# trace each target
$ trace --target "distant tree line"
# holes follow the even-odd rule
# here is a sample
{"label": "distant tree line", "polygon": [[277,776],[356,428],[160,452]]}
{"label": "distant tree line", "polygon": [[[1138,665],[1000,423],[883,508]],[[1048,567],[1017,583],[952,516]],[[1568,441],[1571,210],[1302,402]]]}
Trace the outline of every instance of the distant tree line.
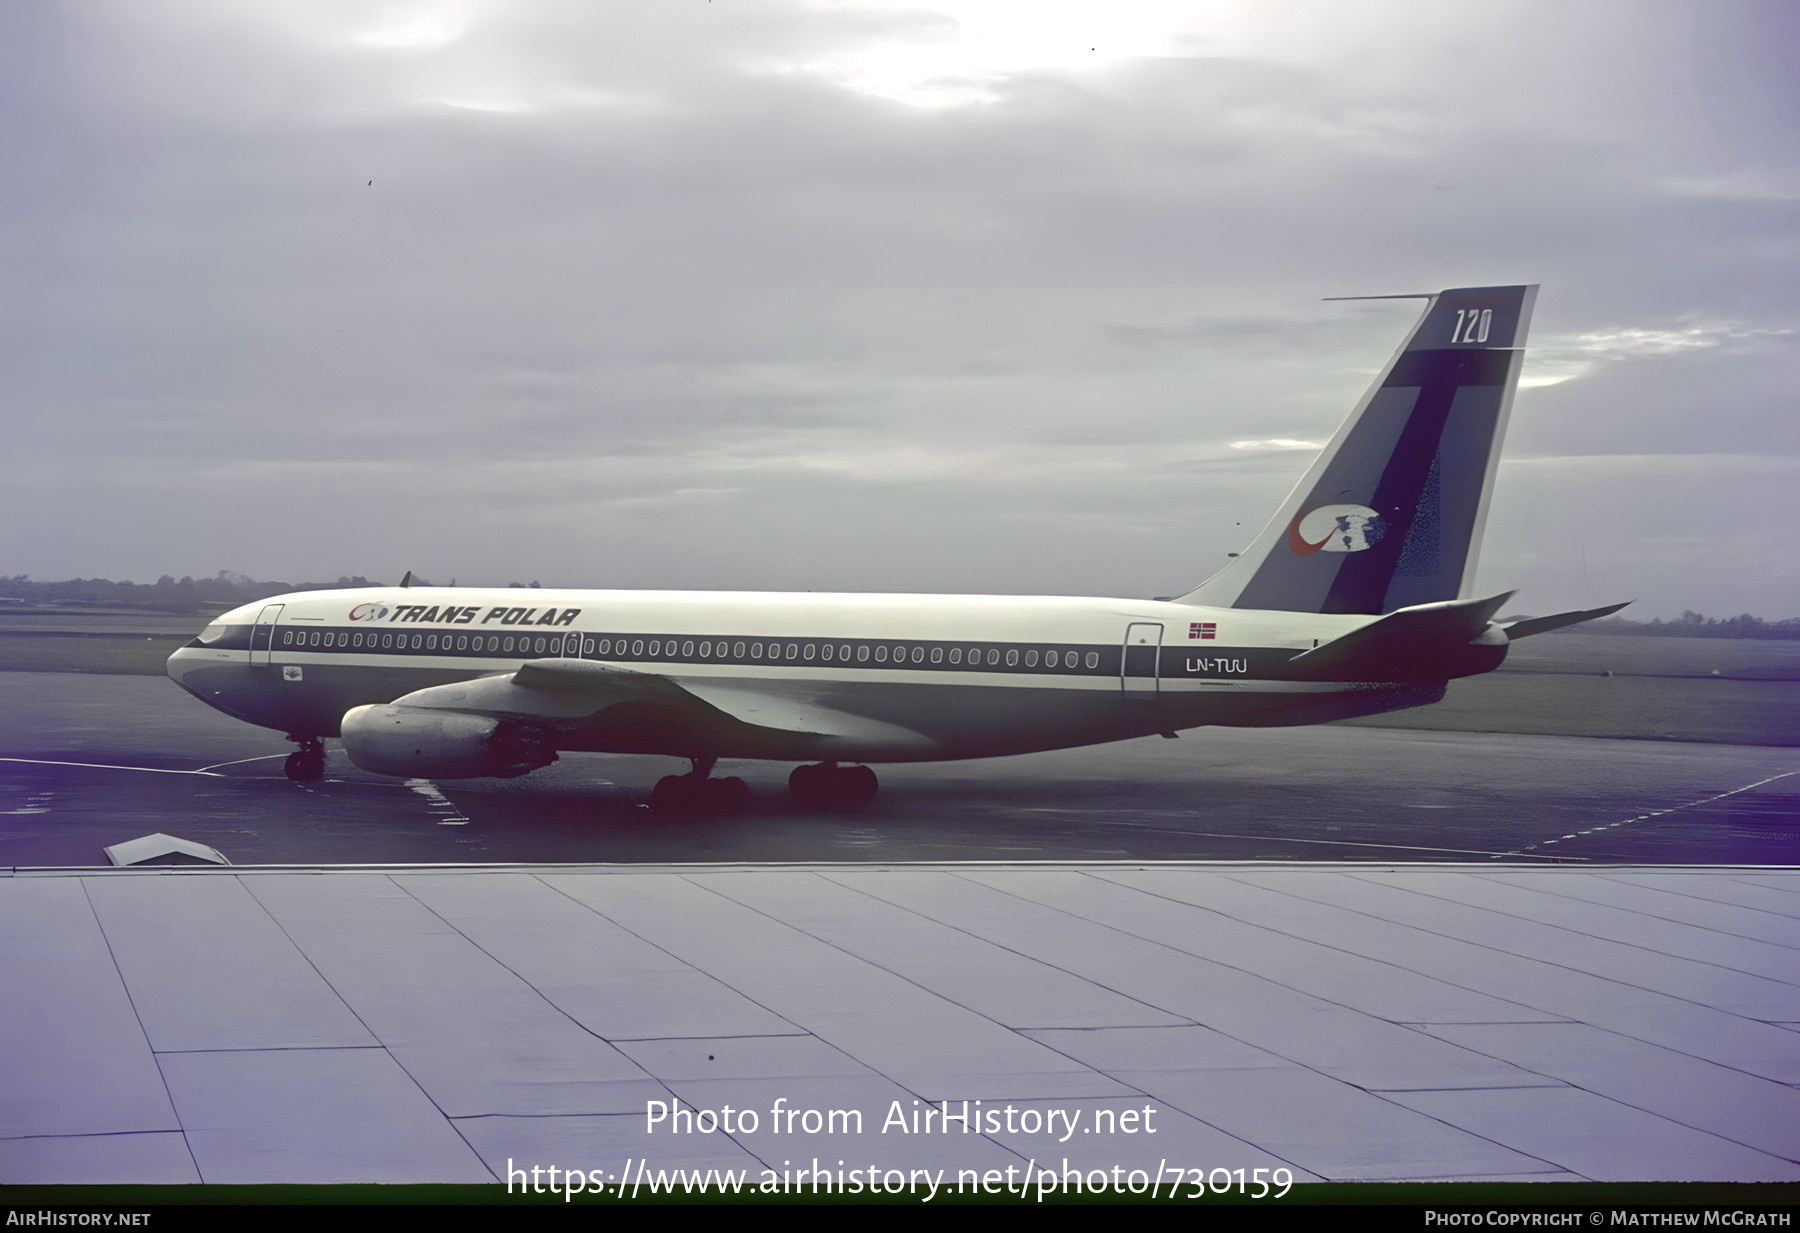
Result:
{"label": "distant tree line", "polygon": [[1571,627],[1567,632],[1582,633],[1741,639],[1800,639],[1800,617],[1771,622],[1748,614],[1727,618],[1709,618],[1690,610],[1666,622],[1659,618],[1643,622],[1616,617],[1593,621]]}
{"label": "distant tree line", "polygon": [[300,591],[337,589],[383,585],[359,576],[340,576],[335,583],[311,582],[259,581],[222,569],[216,576],[200,579],[162,575],[153,585],[103,579],[77,579],[56,582],[34,581],[25,575],[0,576],[0,602],[38,606],[102,607],[185,614],[224,609],[278,594]]}

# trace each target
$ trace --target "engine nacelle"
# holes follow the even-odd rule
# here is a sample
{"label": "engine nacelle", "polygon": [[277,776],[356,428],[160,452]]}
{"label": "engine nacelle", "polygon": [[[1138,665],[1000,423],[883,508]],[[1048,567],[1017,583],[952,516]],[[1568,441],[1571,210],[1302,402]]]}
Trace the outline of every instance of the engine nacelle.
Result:
{"label": "engine nacelle", "polygon": [[358,706],[345,714],[341,726],[341,747],[356,766],[374,773],[409,778],[450,779],[485,777],[514,778],[556,761],[557,755],[538,734],[515,724],[484,717],[390,704]]}

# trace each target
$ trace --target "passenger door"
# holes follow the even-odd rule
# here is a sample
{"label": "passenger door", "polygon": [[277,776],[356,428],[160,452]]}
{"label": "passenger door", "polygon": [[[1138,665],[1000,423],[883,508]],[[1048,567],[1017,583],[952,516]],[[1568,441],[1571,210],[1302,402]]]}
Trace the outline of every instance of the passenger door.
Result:
{"label": "passenger door", "polygon": [[263,607],[259,613],[252,631],[250,646],[250,663],[255,664],[273,664],[273,649],[277,625],[284,606],[280,604],[271,604]]}
{"label": "passenger door", "polygon": [[1121,668],[1121,685],[1123,694],[1127,699],[1148,700],[1158,697],[1160,646],[1163,629],[1162,623],[1142,622],[1129,624],[1124,641]]}

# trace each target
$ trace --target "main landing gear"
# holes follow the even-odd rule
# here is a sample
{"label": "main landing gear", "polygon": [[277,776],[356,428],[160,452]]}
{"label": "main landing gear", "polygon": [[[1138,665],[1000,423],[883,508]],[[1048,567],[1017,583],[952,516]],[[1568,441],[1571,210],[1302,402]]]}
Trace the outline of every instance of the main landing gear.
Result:
{"label": "main landing gear", "polygon": [[751,794],[746,781],[736,777],[713,779],[709,777],[716,758],[693,758],[693,769],[688,775],[664,777],[656,784],[647,802],[653,812],[666,817],[686,817],[737,814],[748,808]]}
{"label": "main landing gear", "polygon": [[814,809],[859,809],[869,804],[877,793],[879,784],[875,773],[865,765],[844,767],[829,762],[820,764],[798,766],[791,774],[789,781],[790,793],[802,807]]}
{"label": "main landing gear", "polygon": [[317,737],[303,737],[290,734],[288,739],[298,743],[299,749],[287,756],[284,766],[286,777],[297,782],[315,782],[324,779],[326,758],[323,740]]}
{"label": "main landing gear", "polygon": [[[693,758],[693,770],[685,775],[664,777],[654,787],[647,802],[652,811],[666,818],[732,815],[746,811],[752,795],[742,778],[710,779],[716,758]],[[866,766],[842,766],[830,762],[796,767],[789,777],[789,788],[796,805],[805,810],[855,810],[867,806],[877,794],[879,783],[874,771]]]}

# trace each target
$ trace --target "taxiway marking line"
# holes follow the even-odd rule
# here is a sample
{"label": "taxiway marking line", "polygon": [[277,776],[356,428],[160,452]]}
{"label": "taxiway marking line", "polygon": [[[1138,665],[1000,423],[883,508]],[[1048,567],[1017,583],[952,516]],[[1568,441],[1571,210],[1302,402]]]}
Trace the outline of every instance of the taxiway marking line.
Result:
{"label": "taxiway marking line", "polygon": [[90,769],[112,769],[150,773],[159,773],[183,775],[201,775],[209,777],[223,777],[206,770],[179,770],[99,764],[49,760],[14,758],[0,758],[0,762],[4,762],[37,765],[50,765],[76,767]]}
{"label": "taxiway marking line", "polygon": [[1620,821],[1595,827],[1532,844],[1513,852],[1492,855],[1495,860],[1511,856],[1531,855],[1534,848],[1547,847],[1564,841],[1599,833],[1724,799],[1790,776],[1797,775],[1800,771],[1788,771],[1697,801],[1678,804],[1665,809],[1653,811]]}
{"label": "taxiway marking line", "polygon": [[277,754],[265,755],[231,761],[225,763],[215,764],[205,768],[201,768],[201,773],[215,771],[221,768],[258,761],[284,758],[290,755],[278,753]]}

